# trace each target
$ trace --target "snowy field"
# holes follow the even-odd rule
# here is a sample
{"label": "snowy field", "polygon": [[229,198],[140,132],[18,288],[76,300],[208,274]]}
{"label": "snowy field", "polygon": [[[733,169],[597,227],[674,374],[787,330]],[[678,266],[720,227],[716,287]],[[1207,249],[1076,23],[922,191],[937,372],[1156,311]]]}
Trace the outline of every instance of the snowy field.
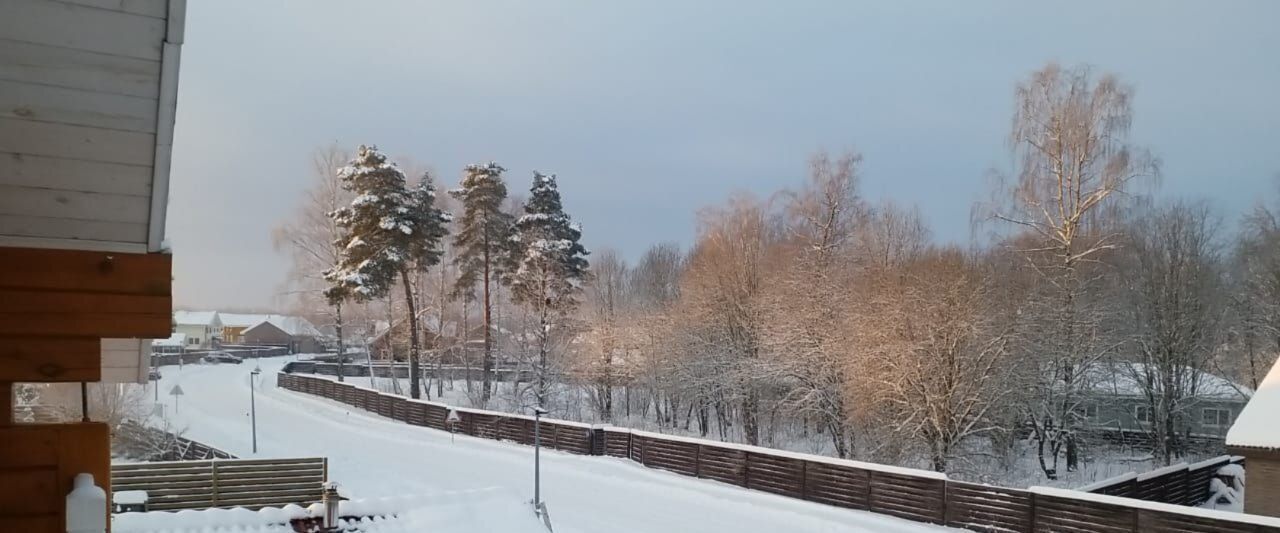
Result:
{"label": "snowy field", "polygon": [[[491,511],[515,507],[532,497],[532,448],[459,435],[454,442],[448,433],[410,426],[325,400],[275,388],[275,375],[288,358],[261,359],[262,372],[256,383],[259,457],[328,456],[331,478],[354,498],[380,498],[408,495],[454,499],[460,490],[488,496],[452,508],[448,528],[432,530],[466,532],[508,530],[510,513]],[[689,531],[732,531],[738,533],[812,532],[856,532],[917,533],[952,530],[884,516],[811,503],[648,469],[626,460],[543,451],[543,492],[557,533]],[[171,430],[185,430],[185,436],[243,457],[251,457],[249,383],[254,360],[237,365],[164,366],[159,395]],[[166,394],[178,383],[185,394],[176,399]]]}

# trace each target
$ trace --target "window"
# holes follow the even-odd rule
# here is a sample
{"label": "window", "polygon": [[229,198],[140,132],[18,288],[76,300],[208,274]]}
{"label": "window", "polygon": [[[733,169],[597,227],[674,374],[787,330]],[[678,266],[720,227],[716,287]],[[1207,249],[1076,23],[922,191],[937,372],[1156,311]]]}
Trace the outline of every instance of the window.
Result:
{"label": "window", "polygon": [[1231,425],[1231,411],[1228,409],[1206,408],[1202,410],[1202,421],[1205,426],[1225,427]]}
{"label": "window", "polygon": [[1084,418],[1089,419],[1096,419],[1098,415],[1098,410],[1097,405],[1085,405],[1082,409],[1082,414]]}
{"label": "window", "polygon": [[1148,424],[1152,422],[1152,414],[1149,406],[1140,405],[1135,407],[1135,418],[1139,423]]}

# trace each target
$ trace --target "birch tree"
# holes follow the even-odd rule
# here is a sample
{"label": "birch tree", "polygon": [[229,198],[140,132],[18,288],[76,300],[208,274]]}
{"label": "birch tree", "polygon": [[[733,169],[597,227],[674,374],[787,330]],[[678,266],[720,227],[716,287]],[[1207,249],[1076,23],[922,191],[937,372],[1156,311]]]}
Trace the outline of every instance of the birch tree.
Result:
{"label": "birch tree", "polygon": [[290,220],[273,230],[273,243],[276,250],[288,253],[291,262],[287,291],[297,297],[302,309],[308,313],[318,309],[327,309],[327,321],[334,325],[338,346],[338,381],[344,381],[344,322],[343,305],[350,296],[343,292],[334,292],[331,298],[324,295],[329,286],[322,273],[338,264],[342,251],[339,242],[343,229],[329,214],[350,202],[351,194],[343,188],[337,172],[350,157],[334,144],[314,151],[311,162],[313,181]]}
{"label": "birch tree", "polygon": [[1143,180],[1157,177],[1157,163],[1147,153],[1128,144],[1127,135],[1132,122],[1132,90],[1109,73],[1095,78],[1088,67],[1065,69],[1051,63],[1018,86],[1010,140],[1018,165],[1011,179],[997,183],[994,202],[985,208],[990,217],[1026,234],[1027,238],[1011,241],[1041,282],[1043,292],[1030,312],[1040,333],[1025,350],[1036,362],[1037,395],[1025,409],[1037,443],[1040,466],[1047,477],[1056,480],[1059,452],[1066,448],[1069,470],[1075,468],[1076,434],[1080,421],[1075,414],[1091,367],[1116,347],[1114,341],[1101,333],[1105,313],[1093,306],[1098,276],[1092,271],[1105,253],[1121,244],[1112,220]]}

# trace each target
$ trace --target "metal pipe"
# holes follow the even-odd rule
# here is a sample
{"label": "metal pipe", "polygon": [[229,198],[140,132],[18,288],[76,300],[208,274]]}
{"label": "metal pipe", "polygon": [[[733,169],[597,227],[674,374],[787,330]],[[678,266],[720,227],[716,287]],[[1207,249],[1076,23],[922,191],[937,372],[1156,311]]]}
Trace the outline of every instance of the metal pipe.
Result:
{"label": "metal pipe", "polygon": [[249,377],[250,384],[251,410],[252,452],[256,455],[258,451],[256,435],[256,402],[254,388],[254,377],[260,373],[255,367],[255,370],[250,372]]}

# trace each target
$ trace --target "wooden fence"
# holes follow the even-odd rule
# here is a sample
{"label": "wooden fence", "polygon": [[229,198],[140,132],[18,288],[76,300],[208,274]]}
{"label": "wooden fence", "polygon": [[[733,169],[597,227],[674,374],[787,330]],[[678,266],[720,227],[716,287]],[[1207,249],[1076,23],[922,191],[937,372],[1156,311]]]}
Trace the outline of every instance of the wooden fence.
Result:
{"label": "wooden fence", "polygon": [[1229,464],[1244,464],[1244,457],[1224,455],[1194,464],[1180,463],[1143,474],[1131,473],[1111,478],[1076,489],[1084,492],[1132,498],[1148,501],[1187,506],[1198,506],[1208,499],[1210,482],[1220,468]]}
{"label": "wooden fence", "polygon": [[327,460],[323,458],[220,460],[157,462],[111,465],[111,485],[113,492],[140,490],[148,493],[147,510],[154,511],[239,507],[258,509],[269,506],[280,507],[290,504],[307,505],[320,501],[323,485],[327,478]]}
{"label": "wooden fence", "polygon": [[[911,520],[987,532],[1039,533],[1048,531],[1125,533],[1152,532],[1205,533],[1280,533],[1280,519],[1198,509],[1113,496],[1047,488],[1013,489],[951,481],[944,474],[770,449],[610,427],[543,419],[543,439],[546,446],[574,453],[611,456],[635,461],[645,466],[818,503],[885,514]],[[532,444],[532,417],[472,409],[452,408],[442,403],[413,400],[319,377],[279,373],[278,387],[327,398],[407,423],[441,430],[451,409],[460,415],[455,432],[478,437]]]}

